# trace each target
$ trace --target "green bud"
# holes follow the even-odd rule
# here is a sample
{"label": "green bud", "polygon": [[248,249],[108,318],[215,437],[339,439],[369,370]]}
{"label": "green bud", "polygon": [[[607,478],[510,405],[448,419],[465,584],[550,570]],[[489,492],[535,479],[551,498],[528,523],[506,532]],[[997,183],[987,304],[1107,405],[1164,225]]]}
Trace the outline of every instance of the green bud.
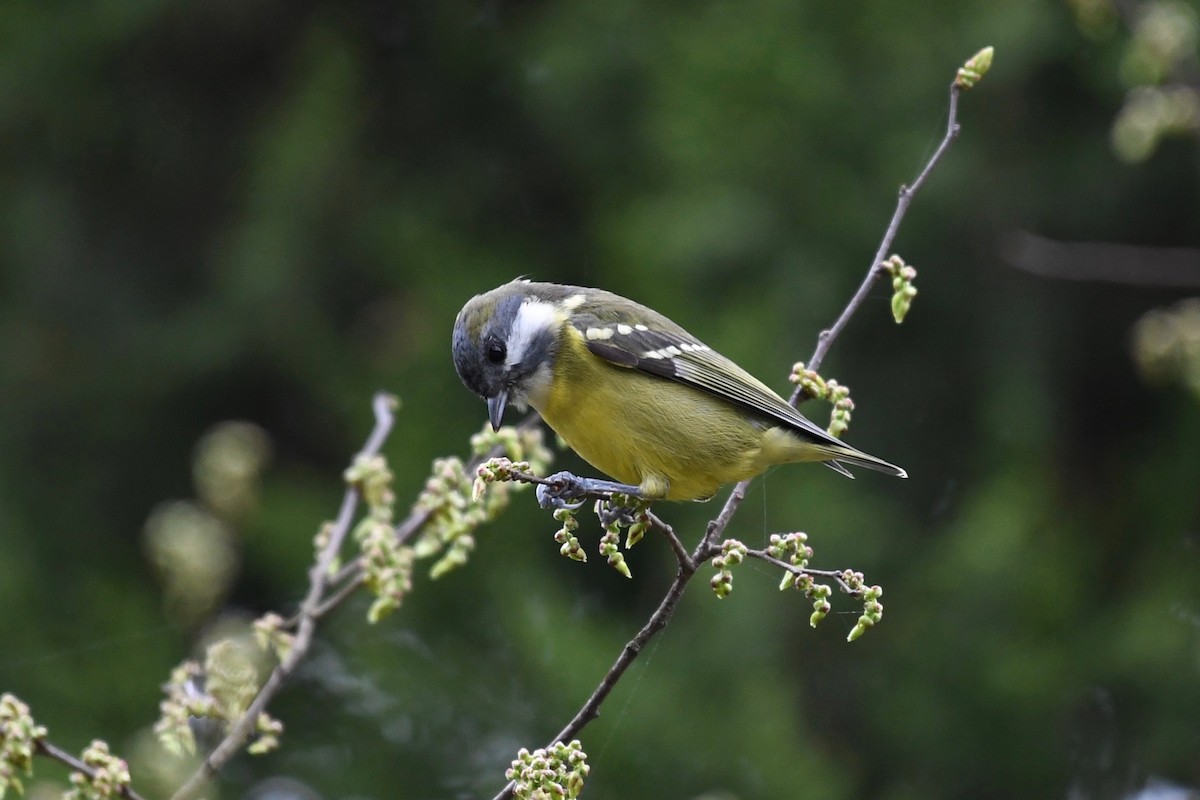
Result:
{"label": "green bud", "polygon": [[864,614],[859,619],[856,624],[847,637],[847,642],[852,642],[858,639],[870,627],[874,624],[872,620]]}
{"label": "green bud", "polygon": [[38,741],[44,739],[47,732],[44,727],[36,724],[27,705],[10,693],[4,693],[0,698],[0,798],[4,795],[6,789],[11,788],[18,794],[23,794],[24,787],[19,774],[32,775],[32,762]]}
{"label": "green bud", "polygon": [[523,748],[504,775],[514,783],[513,795],[521,800],[574,800],[582,791],[584,779],[591,769],[586,762],[587,757],[576,739],[568,744],[557,743],[549,748],[538,750],[531,754]]}
{"label": "green bud", "polygon": [[619,543],[619,533],[615,531],[608,531],[601,537],[599,550],[607,559],[607,563],[627,578],[632,578],[631,572],[620,550]]}
{"label": "green bud", "polygon": [[826,383],[815,370],[807,369],[804,362],[797,362],[793,367],[792,372],[789,377],[789,381],[803,389],[805,393],[814,398],[823,398],[826,394]]}
{"label": "green bud", "polygon": [[957,73],[954,86],[964,89],[972,89],[989,70],[992,64],[994,53],[994,48],[989,46],[982,49],[964,63]]}
{"label": "green bud", "polygon": [[442,558],[438,560],[430,570],[430,578],[436,580],[453,570],[466,564],[470,553],[474,550],[475,544],[474,537],[469,534],[464,533],[454,538],[453,542]]}
{"label": "green bud", "polygon": [[649,522],[642,523],[640,520],[629,527],[626,534],[625,549],[627,550],[631,548],[641,541],[649,527]]}
{"label": "green bud", "polygon": [[906,264],[900,256],[893,255],[879,265],[892,276],[892,282],[893,294],[891,302],[893,317],[898,324],[902,322],[910,309],[912,300],[917,295],[917,290],[912,284],[917,274],[915,268]]}
{"label": "green bud", "polygon": [[75,770],[68,776],[73,788],[64,794],[65,800],[104,800],[117,797],[129,789],[130,777],[128,767],[125,761],[110,754],[107,743],[99,740],[95,740],[83,751],[81,761],[92,770],[91,775]]}

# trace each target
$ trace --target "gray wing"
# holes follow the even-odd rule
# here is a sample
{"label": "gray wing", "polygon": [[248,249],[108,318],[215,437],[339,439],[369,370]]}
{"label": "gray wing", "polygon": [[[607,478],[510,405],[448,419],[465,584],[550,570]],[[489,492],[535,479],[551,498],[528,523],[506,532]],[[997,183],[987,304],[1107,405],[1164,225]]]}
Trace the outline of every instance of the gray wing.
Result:
{"label": "gray wing", "polygon": [[641,330],[631,325],[584,319],[575,322],[591,352],[611,363],[674,381],[708,393],[798,432],[815,441],[843,448],[847,446],[804,417],[778,395],[728,358],[716,352],[674,324],[667,328]]}

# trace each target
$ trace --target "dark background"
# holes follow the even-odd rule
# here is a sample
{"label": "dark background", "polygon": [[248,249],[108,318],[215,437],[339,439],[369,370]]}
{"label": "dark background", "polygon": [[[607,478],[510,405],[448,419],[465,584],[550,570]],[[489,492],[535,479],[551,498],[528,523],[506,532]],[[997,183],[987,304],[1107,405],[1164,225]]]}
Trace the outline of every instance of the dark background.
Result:
{"label": "dark background", "polygon": [[[897,328],[881,283],[826,362],[823,373],[853,387],[857,408],[848,441],[908,468],[908,482],[867,473],[850,482],[816,466],[783,467],[757,483],[728,534],[759,546],[771,531],[806,529],[822,567],[854,566],[886,589],[884,623],[847,645],[856,611],[845,599],[815,632],[802,597],[776,592],[776,572],[748,563],[722,603],[697,579],[672,624],[623,681],[583,740],[593,766],[587,798],[1122,797],[1152,781],[1200,786],[1200,311],[1176,304],[1200,287],[1198,253],[1200,226],[1195,5],[1081,0],[809,2],[331,2],[111,0],[89,3],[7,0],[0,24],[0,689],[20,694],[57,743],[76,751],[97,736],[127,756],[148,794],[163,760],[146,743],[167,672],[228,621],[294,607],[304,590],[313,532],[337,511],[341,471],[369,430],[372,391],[392,390],[405,404],[387,449],[403,506],[417,495],[434,456],[465,452],[486,411],[456,380],[448,350],[453,317],[466,298],[516,276],[608,287],[660,309],[781,390],[792,361],[806,357],[864,274],[896,198],[939,141],[953,70],[982,45],[996,46],[995,68],[962,102],[963,135],[914,205],[895,247],[920,272],[913,313]],[[651,536],[628,556],[635,580],[557,557],[553,521],[525,494],[480,539],[470,565],[434,583],[424,575],[399,613],[370,627],[359,597],[321,628],[312,657],[273,707],[289,729],[276,755],[236,761],[222,777],[221,797],[275,789],[291,797],[490,798],[517,748],[541,746],[573,713],[659,599],[674,570],[667,546]],[[200,600],[164,579],[162,542],[204,550]],[[720,502],[659,509],[691,543]],[[1091,241],[1138,247],[1054,250],[1054,243]],[[206,484],[206,452],[234,478]]]}

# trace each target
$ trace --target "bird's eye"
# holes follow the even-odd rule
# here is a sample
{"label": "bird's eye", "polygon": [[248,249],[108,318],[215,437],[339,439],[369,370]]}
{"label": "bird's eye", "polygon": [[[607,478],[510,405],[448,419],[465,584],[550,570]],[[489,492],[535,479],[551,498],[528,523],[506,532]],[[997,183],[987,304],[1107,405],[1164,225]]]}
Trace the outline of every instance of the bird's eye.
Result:
{"label": "bird's eye", "polygon": [[485,352],[487,360],[494,364],[499,364],[505,361],[507,353],[504,343],[496,339],[491,339],[485,345]]}

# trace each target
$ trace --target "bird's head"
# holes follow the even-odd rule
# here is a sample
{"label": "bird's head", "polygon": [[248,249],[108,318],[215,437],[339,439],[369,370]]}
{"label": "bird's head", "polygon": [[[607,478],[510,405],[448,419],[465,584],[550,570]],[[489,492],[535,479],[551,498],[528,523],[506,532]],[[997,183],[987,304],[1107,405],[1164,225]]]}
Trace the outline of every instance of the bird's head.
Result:
{"label": "bird's head", "polygon": [[545,392],[550,383],[563,317],[557,303],[539,296],[534,284],[519,279],[474,297],[466,303],[456,318],[453,336],[453,354],[456,371],[465,385],[487,401],[490,421],[494,429],[499,429],[506,405],[510,404],[522,409]]}

